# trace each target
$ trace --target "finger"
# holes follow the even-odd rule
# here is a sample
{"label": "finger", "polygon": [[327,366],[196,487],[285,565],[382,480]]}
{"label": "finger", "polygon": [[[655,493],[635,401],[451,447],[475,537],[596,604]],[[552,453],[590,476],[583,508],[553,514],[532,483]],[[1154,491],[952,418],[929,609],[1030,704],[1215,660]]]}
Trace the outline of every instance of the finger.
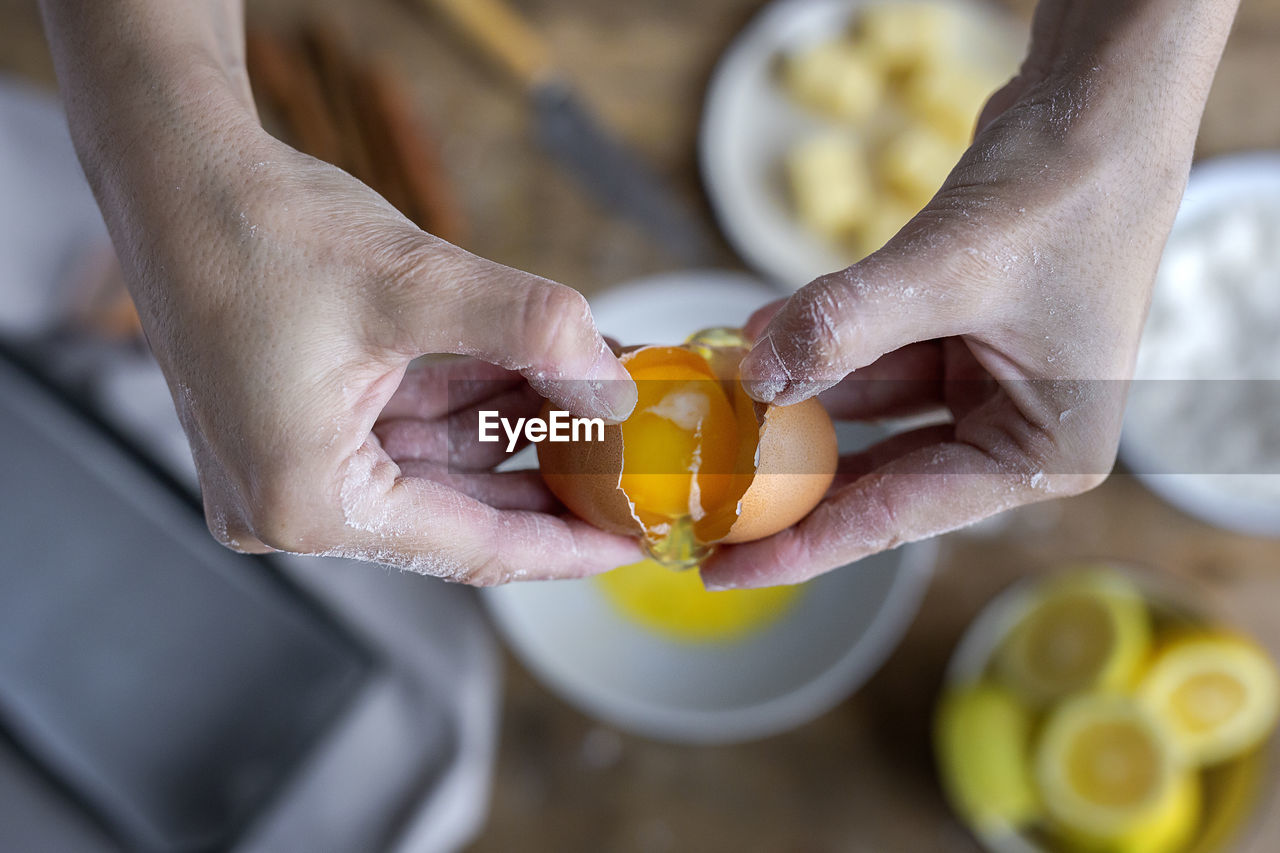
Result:
{"label": "finger", "polygon": [[821,394],[820,400],[833,418],[840,420],[869,420],[910,414],[943,404],[943,341],[927,341],[910,345],[884,355],[868,366],[855,371],[838,384]]}
{"label": "finger", "polygon": [[[253,533],[242,512],[235,487],[224,474],[224,470],[199,431],[188,428],[189,444],[197,471],[198,482],[207,528],[214,539],[222,545],[236,552],[252,554],[268,553],[275,550],[264,543]],[[180,418],[190,411],[179,405],[178,410]]]}
{"label": "finger", "polygon": [[489,470],[529,443],[522,430],[512,452],[508,452],[509,438],[499,430],[498,441],[484,442],[479,441],[480,413],[496,411],[501,418],[512,419],[524,418],[537,414],[544,402],[521,378],[519,384],[494,397],[476,402],[472,408],[453,413],[446,418],[427,420],[412,418],[381,419],[374,427],[374,432],[389,456],[398,463],[417,460],[437,462],[459,471]]}
{"label": "finger", "polygon": [[[606,533],[575,519],[536,512],[499,510],[441,483],[404,475],[374,441],[369,441],[348,459],[342,475],[341,523],[321,547],[307,551],[386,564],[471,585],[492,585],[518,579],[576,578],[595,574],[642,558],[636,541]],[[313,542],[314,536],[300,537]]]}
{"label": "finger", "polygon": [[404,291],[396,308],[407,307],[406,318],[412,325],[410,341],[421,352],[449,352],[469,355],[521,373],[538,392],[573,414],[621,422],[636,405],[636,386],[597,329],[586,300],[573,289],[530,274],[489,262],[437,241],[426,245],[410,258]]}
{"label": "finger", "polygon": [[563,507],[546,487],[538,471],[486,472],[461,472],[434,461],[419,460],[398,463],[404,477],[415,477],[440,483],[499,510],[523,510],[542,513],[563,512]]}
{"label": "finger", "polygon": [[952,338],[941,342],[943,349],[943,360],[945,364],[944,399],[947,407],[952,413],[956,421],[962,420],[1001,393],[1001,387],[994,377],[977,359],[970,345],[964,339]]}
{"label": "finger", "polygon": [[918,449],[837,491],[797,525],[758,542],[722,548],[702,567],[702,578],[709,590],[799,583],[832,569],[908,542],[953,530],[1019,504],[1046,497],[1024,475],[1004,470],[997,462],[970,445],[947,443]]}
{"label": "finger", "polygon": [[269,553],[276,550],[258,539],[240,515],[232,510],[234,504],[205,485],[202,476],[201,493],[206,523],[210,533],[217,542],[235,552],[247,554],[256,554]]}
{"label": "finger", "polygon": [[836,475],[831,488],[831,492],[837,491],[897,459],[919,449],[954,441],[955,427],[951,424],[941,424],[896,434],[861,451],[840,456]]}
{"label": "finger", "polygon": [[882,251],[841,272],[818,278],[792,296],[772,318],[741,366],[744,388],[758,401],[786,405],[799,402],[832,387],[851,372],[871,364],[886,353],[917,342],[974,331],[977,310],[983,302],[966,276],[949,274],[928,252],[909,256]]}
{"label": "finger", "polygon": [[382,419],[408,418],[431,419],[442,417],[450,411],[471,406],[517,386],[525,384],[525,380],[516,372],[479,360],[467,358],[442,357],[428,361],[424,359],[410,365],[392,396],[381,412]]}
{"label": "finger", "polygon": [[710,589],[798,583],[836,567],[902,544],[953,530],[1018,505],[1083,491],[1096,485],[1105,476],[1090,451],[1059,457],[1051,470],[1047,460],[1055,459],[1055,438],[1026,423],[1008,397],[987,403],[971,421],[956,425],[955,440],[911,448],[915,437],[902,439],[906,451],[835,492],[797,525],[759,542],[721,548],[703,567],[703,579]]}
{"label": "finger", "polygon": [[499,417],[519,426],[519,420],[538,415],[545,402],[528,384],[522,384],[471,408],[455,412],[448,419],[451,464],[480,468],[490,468],[506,460],[513,454],[529,444],[526,434],[522,429],[513,446],[505,427],[499,428],[489,422],[489,437],[497,437],[496,441],[480,442],[481,412],[497,412]]}

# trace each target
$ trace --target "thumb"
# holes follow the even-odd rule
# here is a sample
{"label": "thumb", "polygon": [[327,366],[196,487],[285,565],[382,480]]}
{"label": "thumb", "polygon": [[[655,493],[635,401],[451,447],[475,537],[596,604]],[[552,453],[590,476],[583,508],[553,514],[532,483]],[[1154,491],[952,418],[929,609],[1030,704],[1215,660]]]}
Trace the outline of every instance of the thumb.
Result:
{"label": "thumb", "polygon": [[914,342],[972,332],[970,320],[974,315],[974,288],[940,274],[940,265],[883,251],[843,271],[823,276],[800,289],[774,314],[740,367],[744,389],[757,401],[790,406],[838,384],[846,375],[877,360],[880,356]]}
{"label": "thumb", "polygon": [[619,421],[628,417],[638,398],[635,384],[597,328],[585,297],[571,288],[528,273],[470,256],[463,275],[453,275],[451,285],[445,293],[435,292],[420,300],[413,345],[422,352],[445,352],[472,356],[522,374],[538,394],[576,415]]}

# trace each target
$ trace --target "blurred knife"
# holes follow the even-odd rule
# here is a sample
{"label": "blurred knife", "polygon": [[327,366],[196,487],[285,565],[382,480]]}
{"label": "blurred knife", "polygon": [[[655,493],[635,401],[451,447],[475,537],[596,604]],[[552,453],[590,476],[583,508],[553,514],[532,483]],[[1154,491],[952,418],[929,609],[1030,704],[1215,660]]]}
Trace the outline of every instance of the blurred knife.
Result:
{"label": "blurred knife", "polygon": [[689,265],[707,265],[715,259],[715,242],[704,220],[672,194],[638,156],[602,127],[576,98],[570,86],[556,70],[548,44],[503,0],[418,0],[445,15],[463,33],[526,90],[535,112],[537,136],[541,145],[575,175],[584,186],[606,206],[626,216],[645,228],[665,250]]}

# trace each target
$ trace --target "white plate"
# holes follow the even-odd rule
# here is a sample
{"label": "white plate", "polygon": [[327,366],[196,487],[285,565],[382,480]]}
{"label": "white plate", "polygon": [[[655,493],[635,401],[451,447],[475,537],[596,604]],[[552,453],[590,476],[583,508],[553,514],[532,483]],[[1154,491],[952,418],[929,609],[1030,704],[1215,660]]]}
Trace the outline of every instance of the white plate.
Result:
{"label": "white plate", "polygon": [[[483,590],[484,599],[501,634],[520,659],[545,684],[586,713],[631,732],[664,740],[707,743],[739,741],[777,733],[804,723],[834,706],[869,678],[892,651],[915,614],[931,573],[935,550],[932,544],[918,543],[872,557],[813,580],[790,611],[769,627],[731,643],[681,643],[655,635],[620,615],[592,580],[528,583]],[[592,300],[598,327],[626,343],[677,343],[704,326],[741,324],[755,308],[776,297],[778,292],[742,274],[697,272],[662,276],[625,285]],[[873,430],[841,430],[842,449],[872,441]]]}
{"label": "white plate", "polygon": [[[1187,473],[1159,453],[1153,432],[1177,427],[1143,417],[1140,384],[1146,377],[1140,374],[1131,397],[1119,450],[1121,461],[1152,491],[1171,504],[1194,517],[1223,528],[1258,536],[1280,537],[1280,503],[1251,495],[1242,485],[1241,477],[1276,476],[1263,474]],[[1265,197],[1280,198],[1280,152],[1253,152],[1224,157],[1198,164],[1192,171],[1171,236],[1169,249],[1176,248],[1180,223],[1195,221],[1212,209],[1227,210],[1248,198]],[[1169,295],[1158,286],[1153,297],[1153,308]],[[1280,334],[1280,316],[1271,325]],[[1280,262],[1274,272],[1280,285]]]}
{"label": "white plate", "polygon": [[[757,15],[725,52],[713,74],[704,108],[699,141],[699,157],[704,184],[718,220],[728,240],[749,265],[766,277],[793,291],[818,276],[847,266],[852,260],[793,218],[779,166],[792,144],[826,123],[792,102],[776,83],[777,56],[799,46],[835,36],[847,29],[860,7],[899,0],[776,0]],[[1009,19],[992,5],[968,0],[948,0],[984,20],[982,32],[992,32],[993,38],[972,46],[975,57],[984,62],[999,61],[1002,67],[1016,68],[1022,37],[1013,32]]]}

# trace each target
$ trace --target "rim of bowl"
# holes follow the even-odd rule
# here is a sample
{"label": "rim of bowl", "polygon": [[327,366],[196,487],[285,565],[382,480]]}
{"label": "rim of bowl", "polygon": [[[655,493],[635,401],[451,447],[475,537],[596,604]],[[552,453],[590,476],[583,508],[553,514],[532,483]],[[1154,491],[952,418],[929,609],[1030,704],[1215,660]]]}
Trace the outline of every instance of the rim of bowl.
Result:
{"label": "rim of bowl", "polygon": [[[592,717],[632,733],[655,739],[682,743],[721,744],[754,740],[783,732],[813,720],[847,698],[883,665],[916,615],[936,562],[938,546],[935,540],[924,540],[898,548],[901,562],[883,604],[864,633],[858,636],[838,659],[808,681],[774,698],[730,709],[699,711],[644,701],[603,688],[530,651],[511,628],[501,596],[490,590],[481,590],[485,605],[507,646],[537,678],[565,701]],[[852,563],[833,571],[855,570]]]}

